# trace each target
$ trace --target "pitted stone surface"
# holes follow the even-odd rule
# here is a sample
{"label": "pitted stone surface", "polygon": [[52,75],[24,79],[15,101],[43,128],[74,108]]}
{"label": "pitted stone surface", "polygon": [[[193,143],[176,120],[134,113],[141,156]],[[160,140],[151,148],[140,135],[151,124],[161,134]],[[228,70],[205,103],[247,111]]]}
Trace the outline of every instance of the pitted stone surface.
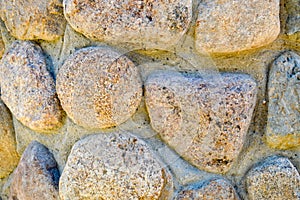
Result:
{"label": "pitted stone surface", "polygon": [[130,1],[116,0],[109,1],[101,0],[64,0],[64,9],[66,18],[72,27],[77,31],[92,39],[98,40],[102,40],[114,43],[130,43],[134,44],[138,47],[155,48],[160,48],[164,49],[168,46],[176,44],[187,30],[189,26],[192,16],[192,0],[173,0],[169,1],[161,0],[143,0],[139,1],[129,0]]}
{"label": "pitted stone surface", "polygon": [[256,48],[266,45],[274,41],[277,37],[280,31],[279,8],[279,0],[268,0],[270,1],[252,0],[243,1],[237,0],[204,0],[199,4],[198,17],[196,27],[196,49],[202,53],[231,53]]}
{"label": "pitted stone surface", "polygon": [[60,180],[60,196],[62,200],[69,199],[75,200],[84,199],[89,199],[93,200],[100,199],[150,199],[169,199],[169,195],[172,195],[172,189],[173,187],[172,178],[169,172],[152,152],[146,143],[134,136],[124,132],[115,132],[115,133],[92,135],[81,140],[74,145],[68,159]]}
{"label": "pitted stone surface", "polygon": [[284,5],[285,5],[287,10],[288,16],[286,24],[286,33],[289,35],[291,35],[296,33],[300,31],[300,1],[298,0],[287,0]]}
{"label": "pitted stone surface", "polygon": [[59,175],[59,171],[57,167],[57,164],[53,156],[45,146],[35,141],[33,141],[26,149],[23,154],[21,158],[20,162],[14,174],[11,186],[11,190],[10,199],[17,200],[25,200],[42,199],[57,200],[59,196],[58,193]]}
{"label": "pitted stone surface", "polygon": [[208,180],[201,184],[198,184],[186,187],[179,192],[174,199],[175,200],[228,200],[239,200],[239,198],[233,186],[227,181],[223,179],[219,179],[213,178],[215,179]]}
{"label": "pitted stone surface", "polygon": [[202,78],[195,75],[187,75],[176,72],[158,72],[149,76],[145,85],[146,93],[145,98],[153,129],[158,132],[164,141],[173,148],[181,156],[200,169],[216,173],[226,173],[229,169],[239,154],[243,145],[256,101],[256,97],[257,89],[256,84],[250,76],[243,74],[232,74],[228,73],[216,75],[214,74]]}
{"label": "pitted stone surface", "polygon": [[269,102],[268,109],[268,122],[267,126],[266,137],[268,145],[274,148],[285,149],[296,147],[300,146],[300,105],[299,101],[300,95],[299,96],[300,86],[300,56],[292,52],[285,52],[278,58],[274,62],[271,67],[269,78],[268,91]]}
{"label": "pitted stone surface", "polygon": [[19,161],[19,157],[16,151],[16,144],[14,130],[13,126],[12,117],[8,109],[3,103],[0,99],[0,179],[5,177],[9,175],[17,165],[18,161]]}
{"label": "pitted stone surface", "polygon": [[0,65],[1,97],[4,102],[11,111],[14,116],[23,124],[33,130],[40,132],[49,132],[59,128],[62,124],[64,113],[61,108],[56,94],[54,81],[50,74],[46,68],[46,62],[41,48],[37,45],[28,41],[15,41],[2,59]]}
{"label": "pitted stone surface", "polygon": [[21,40],[33,40],[37,39],[48,40],[54,40],[58,38],[63,35],[65,27],[66,21],[63,15],[63,9],[61,0],[42,0],[44,1],[36,0],[4,0],[6,1],[1,1],[0,8],[1,17],[10,33],[15,37]]}
{"label": "pitted stone surface", "polygon": [[275,200],[273,199],[280,200],[282,199],[297,200],[300,198],[300,177],[298,171],[288,159],[284,157],[274,156],[268,158],[248,172],[245,178],[246,187],[248,194],[249,200]]}
{"label": "pitted stone surface", "polygon": [[0,58],[1,60],[3,53],[4,55],[5,48],[2,38],[1,34],[1,30],[0,33]]}
{"label": "pitted stone surface", "polygon": [[137,68],[132,61],[125,56],[108,47],[88,47],[80,50],[68,58],[60,70],[57,77],[57,92],[63,108],[75,123],[88,129],[93,129],[106,128],[118,125],[124,122],[134,114],[141,100],[142,92],[142,83],[140,75]]}

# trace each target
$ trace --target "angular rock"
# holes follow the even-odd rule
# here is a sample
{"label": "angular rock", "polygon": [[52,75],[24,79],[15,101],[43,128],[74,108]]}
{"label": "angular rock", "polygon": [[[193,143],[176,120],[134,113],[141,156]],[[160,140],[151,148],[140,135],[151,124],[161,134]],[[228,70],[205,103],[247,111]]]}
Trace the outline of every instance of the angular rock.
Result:
{"label": "angular rock", "polygon": [[53,156],[45,146],[35,141],[33,141],[26,149],[23,154],[20,161],[19,165],[15,171],[10,190],[11,192],[10,199],[17,200],[47,199],[52,200],[57,200],[58,198],[59,171],[57,167],[57,164]]}
{"label": "angular rock", "polygon": [[268,0],[270,1],[252,0],[243,1],[237,0],[205,0],[200,3],[198,10],[198,18],[196,24],[196,39],[195,41],[197,50],[201,53],[232,53],[260,47],[268,44],[274,41],[280,32],[279,7],[279,0]]}
{"label": "angular rock", "polygon": [[0,31],[0,58],[1,60],[3,53],[4,55],[5,48],[2,38],[1,33]]}
{"label": "angular rock", "polygon": [[64,0],[64,9],[66,17],[71,26],[77,31],[92,39],[97,40],[115,43],[130,43],[134,44],[138,47],[155,48],[160,48],[164,49],[177,43],[187,30],[192,18],[192,0],[178,0],[164,1],[160,0],[140,1],[131,0],[127,1],[115,0],[110,1],[98,0]]}
{"label": "angular rock", "polygon": [[284,5],[285,5],[287,10],[288,16],[286,24],[286,33],[289,35],[291,35],[296,33],[300,31],[300,1],[298,0],[287,0]]}
{"label": "angular rock", "polygon": [[1,100],[0,101],[0,179],[5,177],[9,175],[17,165],[19,160],[19,157],[16,151],[16,144],[13,125],[12,117],[7,107],[5,106]]}
{"label": "angular rock", "polygon": [[281,149],[287,149],[300,146],[300,105],[299,101],[300,95],[299,96],[300,88],[300,56],[292,52],[285,52],[275,60],[271,67],[269,76],[268,91],[269,104],[268,105],[268,120],[266,132],[266,136],[267,142],[270,147]]}
{"label": "angular rock", "polygon": [[223,179],[220,179],[214,178],[205,182],[201,184],[194,184],[196,185],[189,186],[183,189],[178,193],[174,199],[175,200],[187,200],[191,199],[196,200],[227,200],[239,200],[239,197],[236,192],[233,186],[227,181]]}
{"label": "angular rock", "polygon": [[65,27],[66,21],[63,14],[62,0],[46,0],[42,1],[38,0],[7,0],[1,1],[0,8],[0,15],[11,35],[21,40],[34,40],[39,39],[51,41],[56,39],[63,35]]}
{"label": "angular rock", "polygon": [[287,158],[278,156],[271,156],[255,167],[250,170],[247,174],[245,178],[245,182],[249,200],[287,199],[292,200],[298,200],[300,197],[300,178],[299,174],[297,170],[293,165]]}
{"label": "angular rock", "polygon": [[175,72],[159,72],[149,76],[145,84],[146,94],[145,93],[146,104],[150,117],[152,128],[160,134],[161,138],[181,156],[200,169],[216,173],[225,173],[228,171],[239,154],[244,143],[247,132],[251,119],[256,100],[257,87],[255,82],[249,75],[241,74],[233,74],[227,73],[205,77],[199,77],[195,74],[186,75]]}
{"label": "angular rock", "polygon": [[134,136],[124,132],[115,132],[115,133],[92,135],[85,138],[76,143],[73,147],[61,177],[59,186],[60,190],[60,196],[61,200],[70,199],[76,200],[81,199],[118,199],[122,200],[133,199],[168,199],[172,193],[173,187],[172,178],[170,173],[153,153],[145,142],[139,139]]}
{"label": "angular rock", "polygon": [[61,108],[56,94],[54,81],[51,75],[46,68],[46,61],[41,48],[37,45],[28,41],[15,41],[2,59],[0,65],[1,97],[4,102],[11,111],[14,116],[23,124],[33,130],[40,132],[49,132],[59,128],[62,124],[64,116],[64,113]]}
{"label": "angular rock", "polygon": [[142,92],[142,83],[140,75],[137,68],[132,61],[125,56],[108,47],[91,47],[82,49],[78,51],[66,60],[64,64],[59,71],[57,78],[57,92],[63,108],[75,123],[88,129],[95,129],[106,128],[118,125],[124,122],[134,114],[141,100]]}

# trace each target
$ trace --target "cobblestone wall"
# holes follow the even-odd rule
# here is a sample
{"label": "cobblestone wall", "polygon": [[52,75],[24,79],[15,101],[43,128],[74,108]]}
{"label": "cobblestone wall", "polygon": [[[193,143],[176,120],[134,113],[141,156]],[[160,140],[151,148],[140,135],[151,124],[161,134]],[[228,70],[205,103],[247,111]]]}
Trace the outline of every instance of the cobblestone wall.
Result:
{"label": "cobblestone wall", "polygon": [[69,200],[84,199],[162,199],[172,199],[176,200],[195,199],[295,200],[300,199],[300,112],[300,0],[294,0],[142,0],[44,0],[0,0],[0,84],[1,88],[0,121],[0,199],[6,200],[53,199]]}

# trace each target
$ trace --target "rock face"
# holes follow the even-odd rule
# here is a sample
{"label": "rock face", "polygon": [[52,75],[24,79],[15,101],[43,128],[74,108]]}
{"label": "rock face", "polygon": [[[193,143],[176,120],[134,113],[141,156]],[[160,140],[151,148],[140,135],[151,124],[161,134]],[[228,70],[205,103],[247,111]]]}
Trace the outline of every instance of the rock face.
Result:
{"label": "rock face", "polygon": [[279,0],[262,1],[260,0],[249,0],[245,1],[235,0],[203,0],[200,4],[198,12],[198,18],[196,24],[196,39],[195,41],[197,50],[202,53],[231,53],[256,48],[266,45],[274,41],[277,37],[280,31],[279,8]]}
{"label": "rock face", "polygon": [[3,53],[4,55],[5,48],[2,38],[1,34],[1,30],[0,33],[0,58],[1,60]]}
{"label": "rock face", "polygon": [[300,177],[298,172],[291,162],[286,158],[277,156],[273,156],[268,158],[248,172],[245,178],[245,181],[249,200],[287,199],[292,200],[298,200],[300,197]]}
{"label": "rock face", "polygon": [[231,74],[227,73],[218,75],[213,75],[207,78],[196,77],[198,75],[186,75],[175,72],[158,72],[149,76],[145,85],[146,93],[145,98],[153,129],[158,132],[164,141],[173,148],[181,156],[200,169],[216,173],[226,173],[239,154],[244,142],[255,104],[257,91],[256,84],[250,76],[241,74]]}
{"label": "rock face", "polygon": [[202,199],[209,200],[239,200],[239,198],[233,186],[227,181],[223,179],[213,179],[209,180],[204,182],[204,183],[186,187],[178,193],[174,199],[175,200],[191,200],[189,199],[198,200],[204,200]]}
{"label": "rock face", "polygon": [[53,156],[45,146],[35,141],[27,147],[22,156],[19,164],[14,174],[11,186],[11,190],[10,199],[17,200],[47,199],[52,200],[58,200],[58,194],[59,173],[56,162]]}
{"label": "rock face", "polygon": [[63,9],[61,0],[46,0],[42,1],[38,0],[4,0],[6,1],[1,1],[0,8],[1,17],[10,33],[15,37],[21,40],[33,40],[37,39],[48,40],[54,40],[63,35],[66,21],[63,15]]}
{"label": "rock face", "polygon": [[17,165],[18,161],[19,161],[19,157],[16,151],[16,143],[14,135],[14,131],[12,119],[11,115],[8,109],[3,103],[0,99],[0,179],[5,177],[9,175]]}
{"label": "rock face", "polygon": [[78,51],[67,60],[59,71],[57,78],[57,92],[63,108],[75,123],[88,129],[93,129],[106,128],[118,125],[124,122],[134,114],[141,100],[142,92],[142,82],[137,68],[131,60],[110,48],[106,47],[89,47]]}
{"label": "rock face", "polygon": [[300,145],[300,105],[299,101],[300,81],[300,56],[292,52],[285,52],[278,58],[273,63],[270,71],[268,89],[269,102],[268,111],[268,122],[267,126],[266,137],[268,145],[274,148],[285,149],[296,147]]}
{"label": "rock face", "polygon": [[288,16],[286,24],[286,32],[289,36],[290,35],[294,34],[300,31],[300,1],[298,0],[287,0],[285,3],[286,9],[287,7]]}
{"label": "rock face", "polygon": [[102,40],[114,43],[130,43],[134,44],[138,47],[155,48],[164,48],[168,46],[176,44],[187,30],[189,26],[192,16],[192,0],[176,0],[166,1],[160,0],[140,1],[128,0],[130,1],[116,0],[109,1],[99,0],[64,0],[65,16],[72,27],[77,31],[94,40]]}
{"label": "rock face", "polygon": [[48,132],[56,129],[62,125],[64,114],[59,104],[59,101],[56,94],[54,81],[50,74],[46,68],[46,62],[41,48],[37,45],[28,41],[15,41],[4,56],[0,64],[1,97],[4,102],[11,111],[14,116],[22,123],[33,130],[40,132]]}
{"label": "rock face", "polygon": [[93,135],[85,138],[76,143],[73,147],[64,170],[60,179],[60,196],[61,200],[70,199],[76,200],[81,199],[125,199],[169,199],[169,195],[172,194],[172,178],[168,171],[151,151],[144,141],[124,132],[116,132],[116,133]]}

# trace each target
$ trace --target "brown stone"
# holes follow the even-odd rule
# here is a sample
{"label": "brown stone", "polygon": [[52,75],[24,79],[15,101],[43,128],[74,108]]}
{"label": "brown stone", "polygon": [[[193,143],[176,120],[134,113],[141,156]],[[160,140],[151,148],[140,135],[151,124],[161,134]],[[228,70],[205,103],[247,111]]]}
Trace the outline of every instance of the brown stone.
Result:
{"label": "brown stone", "polygon": [[37,199],[58,200],[58,193],[59,173],[56,162],[53,156],[45,146],[35,141],[27,147],[22,156],[19,165],[15,171],[11,186],[10,200],[30,200]]}
{"label": "brown stone", "polygon": [[2,99],[15,117],[22,123],[33,130],[40,132],[49,132],[54,131],[62,125],[63,121],[64,113],[61,108],[56,94],[54,81],[50,73],[46,67],[46,61],[41,48],[37,45],[28,41],[16,41],[11,46],[9,50],[7,51],[0,64],[1,96]]}
{"label": "brown stone", "polygon": [[251,119],[256,100],[257,87],[255,82],[249,75],[241,74],[233,74],[227,73],[210,75],[202,77],[196,74],[183,74],[176,72],[159,72],[149,76],[145,84],[146,91],[145,96],[146,103],[150,118],[152,128],[160,134],[161,138],[181,156],[200,169],[216,173],[225,173],[228,171],[239,154],[244,143],[247,132]]}
{"label": "brown stone", "polygon": [[156,157],[145,142],[134,136],[125,132],[113,132],[115,133],[101,134],[89,136],[77,142],[73,147],[61,177],[59,186],[60,190],[60,197],[62,200],[69,199],[75,200],[84,199],[89,199],[93,200],[100,199],[118,199],[122,200],[133,199],[169,199],[173,191],[173,186],[171,174],[163,165],[157,156]]}
{"label": "brown stone", "polygon": [[91,47],[82,49],[76,52],[66,60],[64,64],[59,71],[57,78],[57,92],[63,108],[75,123],[88,129],[94,129],[107,128],[121,124],[131,117],[135,112],[141,100],[142,92],[142,83],[138,69],[133,62],[123,55],[108,47]]}
{"label": "brown stone", "polygon": [[21,40],[33,40],[37,39],[48,40],[54,40],[58,38],[63,35],[65,27],[66,21],[63,14],[62,0],[42,0],[44,1],[36,0],[7,0],[1,1],[0,8],[0,15],[11,35]]}
{"label": "brown stone", "polygon": [[4,45],[1,34],[1,30],[0,32],[0,59],[1,59],[3,54],[4,54],[5,49],[5,45]]}

